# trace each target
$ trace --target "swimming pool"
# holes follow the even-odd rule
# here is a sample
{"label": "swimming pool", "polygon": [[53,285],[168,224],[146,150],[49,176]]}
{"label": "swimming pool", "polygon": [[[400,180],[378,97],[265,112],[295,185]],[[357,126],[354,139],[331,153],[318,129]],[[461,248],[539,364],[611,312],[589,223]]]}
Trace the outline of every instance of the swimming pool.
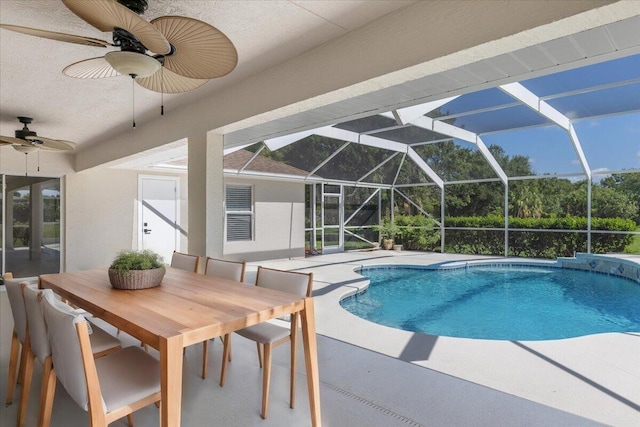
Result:
{"label": "swimming pool", "polygon": [[533,266],[474,266],[444,270],[436,270],[413,267],[366,268],[359,273],[370,279],[368,290],[341,300],[342,307],[356,315],[370,321],[395,328],[434,335],[497,340],[545,340],[566,338],[608,332],[640,332],[640,285],[634,281],[612,276],[568,269]]}

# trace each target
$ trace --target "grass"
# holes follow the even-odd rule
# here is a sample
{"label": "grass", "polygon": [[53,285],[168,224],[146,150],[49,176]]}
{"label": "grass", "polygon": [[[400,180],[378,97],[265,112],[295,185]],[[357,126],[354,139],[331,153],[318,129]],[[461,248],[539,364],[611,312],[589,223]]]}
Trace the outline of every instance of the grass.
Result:
{"label": "grass", "polygon": [[[636,235],[632,237],[632,242],[624,249],[624,253],[633,254],[640,254],[640,235]],[[640,226],[635,230],[640,232]]]}
{"label": "grass", "polygon": [[43,237],[46,238],[59,238],[60,236],[60,224],[58,223],[44,223],[43,226]]}

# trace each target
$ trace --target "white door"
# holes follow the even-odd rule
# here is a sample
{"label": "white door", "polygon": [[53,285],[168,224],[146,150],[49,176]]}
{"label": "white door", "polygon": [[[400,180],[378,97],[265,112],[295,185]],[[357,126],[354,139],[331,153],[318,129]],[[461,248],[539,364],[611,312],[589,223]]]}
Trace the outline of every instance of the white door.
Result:
{"label": "white door", "polygon": [[166,263],[170,262],[173,251],[179,251],[180,237],[181,230],[179,224],[179,177],[139,175],[139,248],[151,250],[161,255]]}

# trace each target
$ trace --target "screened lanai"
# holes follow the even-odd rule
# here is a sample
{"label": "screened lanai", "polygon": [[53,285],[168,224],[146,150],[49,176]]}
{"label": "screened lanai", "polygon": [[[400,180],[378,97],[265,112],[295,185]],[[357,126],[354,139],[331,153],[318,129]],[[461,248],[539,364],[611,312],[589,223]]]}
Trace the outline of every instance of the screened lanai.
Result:
{"label": "screened lanai", "polygon": [[[640,252],[640,54],[594,64],[392,110],[231,149],[227,153],[240,149],[253,153],[239,167],[225,170],[227,174],[307,182],[307,246],[311,253],[373,248],[386,234],[407,249],[502,255],[543,257],[570,256],[577,252]],[[302,171],[292,174],[264,170],[259,161],[266,157]],[[454,80],[458,77],[454,73],[446,76]]]}

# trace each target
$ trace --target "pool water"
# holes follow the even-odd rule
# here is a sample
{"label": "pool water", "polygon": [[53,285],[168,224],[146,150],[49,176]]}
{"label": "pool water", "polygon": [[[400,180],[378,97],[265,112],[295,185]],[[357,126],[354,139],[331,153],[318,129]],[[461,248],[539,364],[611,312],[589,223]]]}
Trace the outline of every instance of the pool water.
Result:
{"label": "pool water", "polygon": [[542,340],[559,339],[608,332],[640,332],[640,284],[618,277],[560,268],[520,267],[507,266],[503,267],[472,267],[449,270],[430,270],[414,268],[372,268],[360,272],[371,281],[366,291],[342,300],[341,305],[350,312],[369,321],[395,328],[434,335],[499,340]]}

